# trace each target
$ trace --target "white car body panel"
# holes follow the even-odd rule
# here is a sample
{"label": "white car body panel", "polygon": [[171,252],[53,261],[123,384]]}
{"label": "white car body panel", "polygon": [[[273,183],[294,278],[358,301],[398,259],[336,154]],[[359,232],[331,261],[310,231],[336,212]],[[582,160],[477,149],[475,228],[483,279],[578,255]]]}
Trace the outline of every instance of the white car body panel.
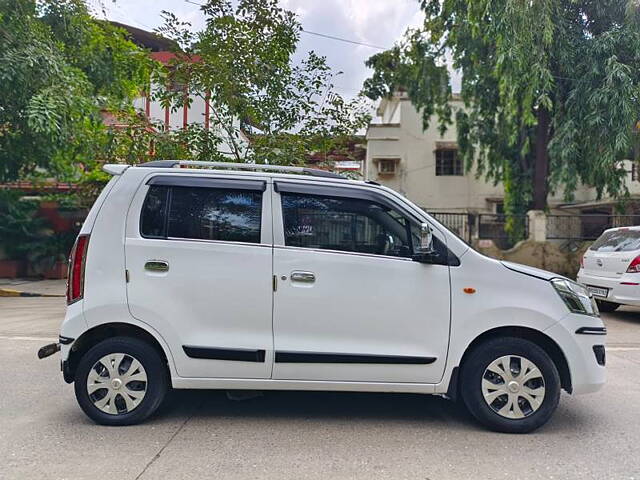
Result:
{"label": "white car body panel", "polygon": [[[449,297],[449,267],[442,265],[425,265],[403,258],[285,246],[280,194],[274,192],[273,202],[274,256],[274,275],[279,278],[278,290],[274,296],[274,317],[273,326],[276,351],[391,356],[404,357],[411,356],[435,359],[433,363],[421,364],[274,363],[273,380],[294,380],[435,383],[441,380],[446,360],[450,315],[450,303],[441,299]],[[296,271],[311,272],[317,279],[310,284],[292,281],[291,274]],[[447,239],[438,229],[435,233],[444,243]]]}
{"label": "white car body panel", "polygon": [[[577,281],[588,287],[594,287],[607,290],[606,296],[593,294],[599,300],[625,305],[640,306],[640,273],[629,273],[627,270],[631,262],[640,255],[640,248],[626,251],[596,251],[589,249],[583,255],[582,264],[577,276]],[[619,230],[626,231],[632,230],[639,231],[640,227],[626,227],[607,229],[602,235]]]}
{"label": "white car body panel", "polygon": [[[604,383],[604,369],[595,362],[592,346],[605,343],[602,335],[575,335],[577,327],[603,327],[600,318],[570,313],[548,280],[558,275],[523,266],[507,265],[479,254],[413,204],[387,188],[352,181],[252,172],[130,167],[110,181],[94,205],[80,233],[90,234],[86,264],[84,298],[68,307],[60,334],[75,339],[94,327],[120,322],[142,328],[158,341],[167,358],[174,388],[284,389],[406,392],[446,394],[453,374],[470,345],[482,334],[501,327],[521,327],[544,333],[558,344],[568,363],[574,393],[595,391]],[[275,179],[371,190],[392,200],[433,226],[434,232],[460,260],[460,266],[427,265],[404,259],[284,247],[281,210],[272,186]],[[145,180],[155,174],[185,175],[265,180],[261,244],[250,245],[231,242],[143,239],[139,232],[139,216],[146,189]],[[358,354],[436,357],[434,363],[422,365],[274,364],[274,351],[278,349]],[[265,362],[258,363],[188,358],[181,348],[187,344],[265,349]],[[143,271],[144,261],[155,258],[171,260],[168,275],[149,275]],[[315,272],[317,281],[313,287],[291,286],[289,275],[296,270]],[[61,349],[63,362],[68,359],[71,349],[67,344]],[[277,292],[272,291],[273,274],[278,276]],[[170,251],[169,243],[180,247],[180,253]],[[125,278],[126,269],[131,277],[128,285]],[[475,294],[462,291],[474,287]]]}
{"label": "white car body panel", "polygon": [[[136,194],[128,218],[125,246],[126,266],[131,278],[127,288],[129,309],[133,317],[156,328],[166,338],[174,357],[178,374],[182,377],[270,378],[273,353],[272,314],[272,291],[271,282],[272,270],[271,219],[269,214],[271,207],[269,189],[263,196],[263,226],[261,244],[174,239],[164,240],[143,238],[139,233],[140,211],[148,188],[146,184],[151,175],[144,179],[143,184]],[[265,362],[212,361],[207,359],[188,357],[182,346],[266,350]],[[149,272],[143,267],[147,261],[159,259],[169,264],[169,272]]]}

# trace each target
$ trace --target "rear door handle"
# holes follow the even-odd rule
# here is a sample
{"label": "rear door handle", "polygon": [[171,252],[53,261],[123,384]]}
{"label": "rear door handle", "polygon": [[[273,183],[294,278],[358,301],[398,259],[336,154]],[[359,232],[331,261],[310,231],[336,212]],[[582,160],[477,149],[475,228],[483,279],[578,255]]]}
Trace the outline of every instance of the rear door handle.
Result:
{"label": "rear door handle", "polygon": [[316,278],[315,277],[314,273],[310,272],[297,271],[292,273],[290,277],[293,282],[309,283],[314,283]]}
{"label": "rear door handle", "polygon": [[169,266],[168,262],[160,260],[150,260],[145,263],[145,269],[149,271],[156,272],[166,272],[169,270]]}

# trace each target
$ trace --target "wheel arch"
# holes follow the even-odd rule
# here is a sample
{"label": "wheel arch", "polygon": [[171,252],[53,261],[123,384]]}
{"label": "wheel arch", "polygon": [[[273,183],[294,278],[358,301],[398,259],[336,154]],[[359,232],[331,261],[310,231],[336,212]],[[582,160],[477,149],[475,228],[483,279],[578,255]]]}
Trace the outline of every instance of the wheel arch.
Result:
{"label": "wheel arch", "polygon": [[460,376],[459,371],[472,351],[488,340],[501,337],[509,337],[522,338],[530,341],[541,347],[550,357],[556,366],[560,377],[562,389],[570,393],[572,392],[571,374],[565,354],[557,343],[549,336],[538,330],[526,327],[516,326],[501,326],[484,332],[476,337],[466,348],[461,358],[459,363],[453,370],[447,392],[447,396],[456,400],[459,389]]}
{"label": "wheel arch", "polygon": [[158,339],[149,331],[137,325],[120,322],[113,322],[98,325],[88,330],[75,340],[73,344],[68,357],[63,366],[63,372],[64,380],[68,383],[73,383],[78,363],[84,354],[95,345],[106,339],[118,336],[124,336],[138,339],[147,343],[156,350],[163,360],[169,373],[171,372],[171,367],[169,361],[169,356]]}

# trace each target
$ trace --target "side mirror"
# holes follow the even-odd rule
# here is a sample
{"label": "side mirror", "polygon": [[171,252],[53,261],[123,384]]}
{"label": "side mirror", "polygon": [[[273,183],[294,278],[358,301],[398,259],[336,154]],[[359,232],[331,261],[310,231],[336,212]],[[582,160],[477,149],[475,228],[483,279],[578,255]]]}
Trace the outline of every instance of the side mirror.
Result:
{"label": "side mirror", "polygon": [[415,250],[412,259],[422,263],[436,263],[437,257],[438,256],[433,246],[433,235],[431,227],[428,223],[422,223],[420,229],[420,245]]}

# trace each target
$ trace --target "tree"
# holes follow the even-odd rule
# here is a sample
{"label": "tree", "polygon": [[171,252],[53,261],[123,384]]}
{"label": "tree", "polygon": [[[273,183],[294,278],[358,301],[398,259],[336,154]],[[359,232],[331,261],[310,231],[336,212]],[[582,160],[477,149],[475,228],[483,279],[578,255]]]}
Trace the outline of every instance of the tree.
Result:
{"label": "tree", "polygon": [[41,172],[58,177],[78,175],[78,165],[90,163],[108,142],[107,133],[100,114],[103,110],[133,112],[132,101],[148,82],[152,65],[146,53],[127,39],[124,31],[91,18],[82,0],[0,0],[0,181],[13,180]]}
{"label": "tree", "polygon": [[638,138],[636,124],[640,117],[640,7],[636,0],[422,0],[425,19],[422,29],[409,31],[401,44],[370,58],[367,63],[375,72],[365,81],[364,90],[372,100],[387,96],[399,89],[405,89],[414,104],[421,111],[425,128],[434,113],[438,116],[440,127],[445,130],[452,120],[450,77],[447,61],[462,73],[461,95],[466,107],[455,114],[459,147],[468,169],[475,161],[480,174],[505,185],[505,208],[508,214],[524,213],[528,208],[545,209],[549,191],[563,191],[569,201],[579,182],[596,188],[599,199],[605,192],[618,199],[627,196],[621,160],[630,158]]}
{"label": "tree", "polygon": [[[293,57],[299,38],[301,26],[293,13],[279,7],[277,0],[240,0],[235,8],[227,0],[210,0],[201,8],[206,17],[206,29],[194,33],[169,12],[164,12],[166,23],[158,32],[175,40],[179,46],[175,59],[155,81],[160,87],[156,94],[165,104],[177,109],[183,106],[187,94],[205,99],[210,105],[212,130],[191,132],[199,142],[193,151],[196,158],[229,160],[229,155],[216,154],[215,146],[224,142],[230,146],[230,157],[236,161],[281,164],[301,163],[310,152],[328,151],[369,122],[368,108],[363,96],[347,101],[334,91],[332,81],[334,76],[324,58],[312,52],[298,64],[294,64]],[[185,88],[167,88],[178,84]]]}

